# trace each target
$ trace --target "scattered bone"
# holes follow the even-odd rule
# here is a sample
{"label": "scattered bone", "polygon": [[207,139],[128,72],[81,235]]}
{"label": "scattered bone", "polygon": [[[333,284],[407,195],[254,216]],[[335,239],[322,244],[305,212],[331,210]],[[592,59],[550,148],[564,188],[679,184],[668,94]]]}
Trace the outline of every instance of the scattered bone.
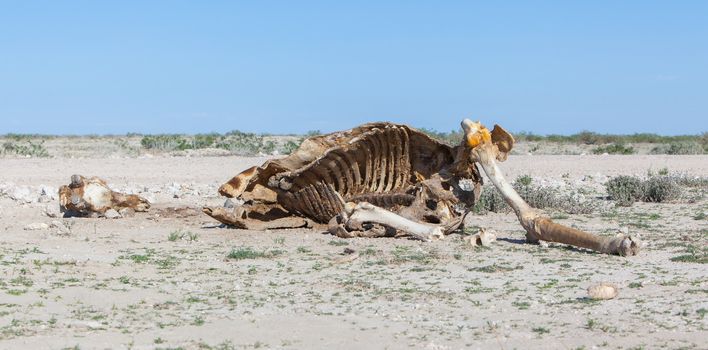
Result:
{"label": "scattered bone", "polygon": [[[150,203],[145,199],[139,196],[131,194],[126,194],[114,191],[109,188],[104,180],[96,177],[86,178],[80,175],[72,175],[71,182],[68,186],[63,186],[59,189],[60,205],[61,211],[74,213],[85,216],[95,216],[102,215],[108,211],[113,209],[119,217],[118,211],[124,208],[129,208],[140,212],[147,211],[150,207]],[[111,211],[110,216],[115,216]]]}
{"label": "scattered bone", "polygon": [[587,289],[588,294],[591,299],[598,300],[607,300],[615,298],[618,294],[618,288],[613,284],[603,282],[592,286]]}
{"label": "scattered bone", "polygon": [[41,230],[45,230],[49,229],[50,226],[48,224],[44,223],[33,223],[26,225],[24,228],[24,230],[30,231]]}
{"label": "scattered bone", "polygon": [[474,247],[486,247],[491,246],[492,242],[496,241],[497,236],[493,230],[487,230],[483,228],[480,228],[478,233],[464,238],[467,243]]}

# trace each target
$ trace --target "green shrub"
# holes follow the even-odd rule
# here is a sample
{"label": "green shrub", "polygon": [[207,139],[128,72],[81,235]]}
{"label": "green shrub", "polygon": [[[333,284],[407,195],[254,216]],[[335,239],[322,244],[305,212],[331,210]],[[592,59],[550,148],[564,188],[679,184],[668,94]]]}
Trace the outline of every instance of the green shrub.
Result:
{"label": "green shrub", "polygon": [[652,176],[647,179],[644,186],[644,196],[643,200],[647,202],[664,202],[674,200],[679,198],[681,194],[681,189],[676,179],[670,176]]}
{"label": "green shrub", "polygon": [[697,142],[685,141],[687,142],[673,142],[669,144],[668,149],[666,153],[672,155],[686,155],[699,154],[703,154],[703,146]]}
{"label": "green shrub", "polygon": [[32,140],[26,139],[24,144],[10,141],[5,142],[0,149],[0,154],[9,154],[13,155],[34,157],[41,158],[46,158],[50,157],[48,150],[44,146],[44,139],[37,143],[32,142]]}
{"label": "green shrub", "polygon": [[303,139],[300,139],[296,142],[291,140],[286,142],[280,149],[280,153],[288,155],[292,153],[296,150],[297,150],[301,143],[302,143]]}
{"label": "green shrub", "polygon": [[635,152],[634,148],[630,146],[626,146],[622,143],[613,143],[613,144],[602,146],[597,147],[592,150],[593,154],[605,154],[603,153],[612,154],[619,154],[623,155],[634,154]]}
{"label": "green shrub", "polygon": [[605,184],[606,189],[611,199],[615,200],[617,205],[622,206],[630,206],[635,202],[643,199],[645,194],[645,183],[640,179],[633,176],[626,176],[622,175],[611,179]]}
{"label": "green shrub", "polygon": [[484,214],[488,212],[493,212],[498,213],[511,211],[511,207],[507,204],[501,195],[495,187],[491,186],[483,186],[482,191],[479,199],[475,203],[472,211],[478,214]]}
{"label": "green shrub", "polygon": [[179,135],[172,135],[164,134],[162,135],[152,135],[144,136],[141,140],[141,144],[143,148],[148,149],[153,149],[166,151],[181,150],[190,148],[189,143],[185,138]]}
{"label": "green shrub", "polygon": [[[562,191],[561,189],[548,186],[535,186],[533,183],[533,178],[527,175],[523,175],[518,177],[512,184],[513,187],[522,198],[531,206],[538,209],[551,208],[571,214],[584,214],[594,212],[597,207],[596,202],[585,200],[581,196],[574,192]],[[476,213],[481,214],[489,212],[507,212],[511,211],[511,207],[507,204],[496,188],[492,186],[484,186],[479,199],[475,204],[472,210]]]}

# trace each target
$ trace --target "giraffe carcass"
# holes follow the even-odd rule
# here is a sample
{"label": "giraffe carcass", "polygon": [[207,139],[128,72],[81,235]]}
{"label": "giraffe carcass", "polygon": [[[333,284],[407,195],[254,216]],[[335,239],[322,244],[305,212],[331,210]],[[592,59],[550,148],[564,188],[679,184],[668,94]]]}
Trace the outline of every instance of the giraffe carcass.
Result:
{"label": "giraffe carcass", "polygon": [[531,241],[543,240],[564,243],[611,254],[634,255],[638,250],[638,242],[632,237],[605,238],[556,224],[529,207],[506,181],[498,170],[497,161],[504,161],[514,145],[514,138],[497,124],[491,132],[479,123],[463,120],[464,137],[460,144],[454,147],[443,144],[408,126],[390,123],[370,123],[348,130],[310,138],[288,157],[268,161],[261,166],[245,170],[220,187],[219,194],[239,200],[241,204],[234,207],[205,207],[204,212],[225,224],[244,229],[264,229],[326,225],[331,233],[344,237],[409,236],[425,240],[438,238],[459,228],[464,222],[465,216],[478,198],[483,180],[477,165],[481,165],[483,170],[514,210]]}

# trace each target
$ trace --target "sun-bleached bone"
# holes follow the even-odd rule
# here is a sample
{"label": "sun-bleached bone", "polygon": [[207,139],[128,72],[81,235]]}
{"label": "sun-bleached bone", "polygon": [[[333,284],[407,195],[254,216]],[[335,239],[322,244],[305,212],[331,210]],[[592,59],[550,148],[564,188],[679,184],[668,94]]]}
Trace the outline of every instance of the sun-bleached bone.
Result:
{"label": "sun-bleached bone", "polygon": [[443,228],[439,226],[419,223],[405,218],[385,209],[376,206],[366,202],[355,203],[347,203],[345,207],[346,217],[344,224],[345,228],[349,231],[356,230],[361,230],[364,225],[368,223],[379,224],[399,231],[419,240],[427,241],[437,239],[442,239],[444,236]]}
{"label": "sun-bleached bone", "polygon": [[465,242],[469,244],[474,247],[485,247],[490,246],[492,242],[496,241],[497,236],[494,231],[480,228],[479,232],[473,235],[464,238]]}
{"label": "sun-bleached bone", "polygon": [[97,177],[86,178],[80,175],[72,175],[70,184],[59,187],[60,208],[61,212],[73,212],[82,215],[89,215],[93,213],[102,214],[111,209],[118,211],[125,209],[129,209],[139,212],[147,211],[150,207],[149,201],[137,195],[125,194],[111,190],[105,181]]}
{"label": "sun-bleached bone", "polygon": [[640,247],[639,239],[629,236],[624,236],[611,238],[595,235],[555,223],[549,218],[542,215],[527,204],[506,180],[496,162],[500,151],[497,145],[492,142],[489,131],[479,123],[465,119],[462,123],[468,145],[472,148],[471,155],[481,166],[488,177],[514,211],[521,224],[527,232],[527,240],[531,242],[545,241],[562,243],[593,250],[603,253],[629,256],[638,254]]}

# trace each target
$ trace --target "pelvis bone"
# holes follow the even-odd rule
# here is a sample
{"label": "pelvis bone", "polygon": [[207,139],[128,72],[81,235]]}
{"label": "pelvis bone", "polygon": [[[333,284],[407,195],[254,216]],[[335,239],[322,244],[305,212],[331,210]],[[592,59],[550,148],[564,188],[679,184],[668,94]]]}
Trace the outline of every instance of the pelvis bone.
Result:
{"label": "pelvis bone", "polygon": [[109,188],[106,182],[98,177],[86,178],[80,175],[72,175],[70,185],[61,186],[59,190],[60,204],[60,208],[62,212],[71,212],[80,215],[102,214],[111,209],[118,211],[125,209],[131,209],[137,212],[147,211],[150,207],[150,203],[145,199],[136,195],[125,194],[113,191]]}
{"label": "pelvis bone", "polygon": [[611,254],[632,255],[638,251],[637,242],[630,238],[609,240],[558,225],[534,212],[504,180],[497,168],[496,161],[504,161],[514,145],[514,138],[497,124],[491,132],[480,124],[466,120],[461,123],[465,133],[460,145],[453,147],[443,144],[408,126],[389,123],[370,123],[350,130],[309,138],[289,157],[268,161],[261,166],[245,170],[220,187],[219,194],[244,202],[234,208],[204,208],[204,212],[224,224],[245,229],[260,229],[294,227],[328,226],[330,232],[341,237],[357,237],[402,236],[425,240],[439,238],[462,227],[467,212],[479,198],[482,182],[478,163],[517,213],[530,241],[546,240],[570,244]]}

